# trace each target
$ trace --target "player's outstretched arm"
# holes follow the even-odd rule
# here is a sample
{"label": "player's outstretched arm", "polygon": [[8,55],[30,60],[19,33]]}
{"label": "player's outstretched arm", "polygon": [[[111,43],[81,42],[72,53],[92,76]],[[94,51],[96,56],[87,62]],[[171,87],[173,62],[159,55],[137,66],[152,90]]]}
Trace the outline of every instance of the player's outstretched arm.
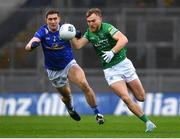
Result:
{"label": "player's outstretched arm", "polygon": [[74,38],[71,40],[72,46],[74,49],[79,49],[83,47],[89,43],[89,41],[85,38],[83,37],[79,39],[75,37],[76,38]]}
{"label": "player's outstretched arm", "polygon": [[29,51],[33,51],[32,50],[40,45],[40,39],[35,37],[33,37],[28,43],[25,48],[25,50]]}

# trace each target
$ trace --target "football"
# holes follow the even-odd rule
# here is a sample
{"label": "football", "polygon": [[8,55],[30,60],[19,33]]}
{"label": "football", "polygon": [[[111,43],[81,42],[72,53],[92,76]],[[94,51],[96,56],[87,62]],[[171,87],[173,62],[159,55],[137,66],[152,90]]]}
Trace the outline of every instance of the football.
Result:
{"label": "football", "polygon": [[61,39],[66,40],[70,40],[75,37],[76,33],[76,29],[75,29],[74,25],[66,23],[64,24],[60,27],[59,34]]}

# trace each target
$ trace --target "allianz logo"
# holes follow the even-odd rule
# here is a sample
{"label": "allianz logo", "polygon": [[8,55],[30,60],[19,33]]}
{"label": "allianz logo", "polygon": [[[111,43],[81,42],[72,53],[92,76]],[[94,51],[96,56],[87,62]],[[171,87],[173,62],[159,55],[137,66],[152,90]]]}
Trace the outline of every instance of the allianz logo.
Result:
{"label": "allianz logo", "polygon": [[[174,96],[162,93],[147,93],[145,102],[137,102],[143,110],[147,115],[152,115],[159,116],[157,115],[169,116],[173,116],[180,115],[180,96]],[[115,109],[114,112],[115,115],[133,115],[121,99],[120,99],[117,104]]]}
{"label": "allianz logo", "polygon": [[42,93],[39,97],[39,99],[36,95],[37,99],[33,99],[33,97],[22,97],[22,96],[15,98],[16,97],[5,98],[1,98],[0,96],[0,115],[19,115],[28,116],[33,114],[42,115],[66,115],[68,114],[66,110],[66,108],[64,104],[60,99],[59,95],[55,93]]}

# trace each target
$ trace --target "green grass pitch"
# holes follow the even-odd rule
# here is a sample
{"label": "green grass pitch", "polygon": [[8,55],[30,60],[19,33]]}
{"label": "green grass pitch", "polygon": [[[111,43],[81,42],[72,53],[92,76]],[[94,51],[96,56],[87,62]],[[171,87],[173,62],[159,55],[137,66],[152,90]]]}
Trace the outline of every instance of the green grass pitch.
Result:
{"label": "green grass pitch", "polygon": [[154,117],[149,117],[156,123],[157,127],[155,131],[151,133],[145,133],[145,124],[136,117],[134,116],[119,116],[105,115],[105,124],[101,125],[97,124],[93,115],[89,115],[87,116],[82,116],[81,121],[77,122],[72,120],[69,116],[30,116],[26,117],[20,116],[0,116],[0,138],[11,137],[21,138],[31,137],[38,138],[36,137],[43,138],[57,138],[55,137],[62,138],[166,138],[180,138],[180,117],[164,117],[160,116]]}

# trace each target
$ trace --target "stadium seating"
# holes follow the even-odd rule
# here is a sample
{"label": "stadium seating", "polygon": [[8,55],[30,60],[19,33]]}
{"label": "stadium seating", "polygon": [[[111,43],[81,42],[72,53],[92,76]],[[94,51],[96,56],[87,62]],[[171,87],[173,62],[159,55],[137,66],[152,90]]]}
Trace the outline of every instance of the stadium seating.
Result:
{"label": "stadium seating", "polygon": [[[43,71],[42,73],[43,65],[42,53],[38,50],[28,55],[24,50],[24,47],[27,42],[34,33],[37,28],[43,23],[43,13],[47,6],[51,7],[52,6],[61,7],[60,11],[62,15],[63,22],[69,22],[74,24],[76,28],[84,32],[87,26],[85,18],[83,18],[87,9],[92,4],[94,8],[98,3],[103,10],[104,21],[112,23],[115,26],[128,37],[129,41],[126,47],[128,48],[127,56],[131,59],[137,69],[137,71],[147,90],[152,91],[152,88],[159,91],[167,89],[165,90],[179,91],[176,82],[179,81],[177,72],[180,67],[180,51],[179,47],[180,43],[179,39],[180,35],[179,22],[180,24],[180,12],[177,8],[173,9],[156,8],[158,4],[153,1],[145,1],[147,2],[143,7],[142,3],[139,9],[139,2],[143,2],[143,0],[112,0],[111,2],[107,0],[95,2],[83,0],[80,2],[72,1],[66,2],[68,1],[53,1],[53,2],[46,0],[40,1],[32,0],[28,0],[21,3],[21,8],[14,10],[14,12],[9,15],[7,19],[0,23],[0,77],[0,91],[22,91],[26,89],[27,92],[32,91],[45,91],[54,90],[49,83]],[[82,66],[86,73],[90,82],[97,91],[107,91],[108,87],[104,79],[103,74],[100,70],[99,62],[95,53],[91,46],[88,46],[83,49],[78,51],[74,50],[75,56],[79,64]],[[79,91],[76,87],[72,86],[73,91]],[[33,83],[35,79],[41,81],[36,84]],[[27,71],[32,74],[27,75],[23,74]],[[65,5],[54,5],[59,3],[63,4]],[[170,85],[170,81],[175,84]],[[162,86],[161,84],[167,84],[166,86]],[[0,13],[4,13],[3,12],[0,8]],[[8,82],[8,86],[4,84]],[[13,28],[10,28],[13,23]],[[13,85],[12,82],[16,82]],[[114,8],[109,8],[110,6]],[[8,74],[12,76],[7,76]]]}

